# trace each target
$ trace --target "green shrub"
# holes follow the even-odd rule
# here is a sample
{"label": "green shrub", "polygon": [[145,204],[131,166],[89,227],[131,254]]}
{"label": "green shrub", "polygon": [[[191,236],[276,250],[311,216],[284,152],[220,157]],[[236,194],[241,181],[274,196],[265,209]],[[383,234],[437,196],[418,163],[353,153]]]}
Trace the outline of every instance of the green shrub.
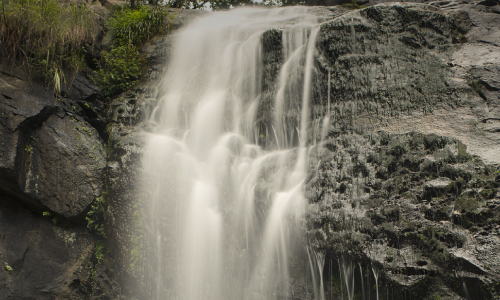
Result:
{"label": "green shrub", "polygon": [[357,2],[357,0],[352,0],[351,3],[349,3],[341,4],[342,7],[353,10],[366,8],[366,6],[364,5],[359,5]]}
{"label": "green shrub", "polygon": [[0,42],[2,46],[0,50],[2,57],[9,59],[26,63],[35,68],[36,74],[51,84],[57,92],[64,78],[63,70],[77,72],[82,69],[85,65],[81,56],[85,47],[93,43],[95,30],[94,14],[84,5],[61,5],[55,0],[2,0],[0,11]]}
{"label": "green shrub", "polygon": [[145,60],[143,56],[141,56],[133,45],[127,44],[113,49],[109,52],[103,52],[101,57],[102,61],[101,67],[95,74],[93,78],[95,82],[99,85],[106,96],[110,96],[115,95],[135,85],[142,74],[142,66]]}
{"label": "green shrub", "polygon": [[130,88],[137,83],[142,74],[143,65],[145,61],[144,57],[139,54],[137,48],[149,41],[152,37],[166,32],[169,23],[166,10],[160,7],[152,7],[142,6],[133,9],[125,7],[115,7],[112,16],[106,23],[106,28],[110,33],[113,49],[108,52],[103,52],[101,57],[100,70],[96,71],[93,77],[94,82],[100,86],[105,96],[113,96]]}
{"label": "green shrub", "polygon": [[91,205],[91,209],[87,214],[86,221],[87,219],[87,228],[96,235],[100,238],[106,238],[106,229],[105,225],[106,222],[107,204],[106,202],[107,192],[104,191]]}
{"label": "green shrub", "polygon": [[168,25],[167,14],[166,10],[160,7],[154,7],[140,6],[139,8],[133,9],[121,7],[116,7],[112,16],[107,22],[106,26],[110,33],[112,42],[116,46],[122,46],[130,43],[136,46],[139,46],[152,38],[153,36],[165,33]]}

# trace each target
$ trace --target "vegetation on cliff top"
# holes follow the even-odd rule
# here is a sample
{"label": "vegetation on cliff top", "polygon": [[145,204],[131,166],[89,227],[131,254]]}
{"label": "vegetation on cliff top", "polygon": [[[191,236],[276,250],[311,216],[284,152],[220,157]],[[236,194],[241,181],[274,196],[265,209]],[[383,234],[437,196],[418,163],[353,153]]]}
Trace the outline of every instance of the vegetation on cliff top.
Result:
{"label": "vegetation on cliff top", "polygon": [[169,20],[166,9],[159,7],[140,6],[135,8],[115,7],[111,17],[106,23],[106,29],[110,35],[113,48],[109,51],[103,51],[99,64],[100,68],[96,72],[93,79],[102,89],[105,96],[112,96],[129,89],[137,83],[142,74],[145,58],[139,54],[138,48],[155,36],[166,33],[168,29]]}
{"label": "vegetation on cliff top", "polygon": [[93,14],[86,5],[60,4],[55,0],[40,1],[32,0],[2,0],[0,15],[0,42],[2,46],[0,50],[2,57],[23,63],[32,66],[36,77],[51,85],[56,92],[60,90],[66,72],[78,73],[85,65],[83,55],[90,50],[90,45],[94,42],[96,26]]}
{"label": "vegetation on cliff top", "polygon": [[[93,73],[86,64],[96,58],[93,52],[97,35],[100,31],[96,16],[89,5],[82,5],[60,3],[56,0],[39,1],[35,0],[2,0],[0,14],[0,39],[1,47],[0,54],[11,61],[20,62],[33,72],[34,78],[50,86],[59,95],[65,82],[71,82],[70,78],[85,69],[94,75],[90,76],[108,98],[135,86],[142,75],[146,60],[139,52],[139,48],[156,36],[167,33],[171,14],[167,14],[167,8],[156,5],[158,1],[149,1],[150,5],[138,5],[140,1],[131,1],[131,6],[111,6],[111,17],[104,23],[104,31],[110,34],[111,48],[101,52],[96,61],[97,70]],[[237,6],[252,5],[266,5],[277,6],[302,4],[301,0],[277,1],[270,1],[258,3],[248,0],[218,0],[196,1],[179,0],[167,2],[168,6],[182,8],[201,8],[208,5],[215,10],[226,9]]]}
{"label": "vegetation on cliff top", "polygon": [[[80,5],[60,3],[56,0],[39,1],[35,0],[2,0],[0,10],[0,54],[7,59],[28,66],[34,78],[43,82],[51,87],[58,95],[64,83],[72,76],[84,70],[90,71],[87,64],[95,57],[93,51],[99,27],[95,13],[85,4]],[[139,6],[134,8],[115,6],[105,26],[111,37],[112,46],[109,51],[103,51],[97,62],[98,69],[93,77],[94,81],[100,86],[107,97],[126,90],[136,84],[141,75],[145,60],[139,53],[138,48],[155,36],[164,33],[168,30],[168,21],[166,8],[157,6]]]}

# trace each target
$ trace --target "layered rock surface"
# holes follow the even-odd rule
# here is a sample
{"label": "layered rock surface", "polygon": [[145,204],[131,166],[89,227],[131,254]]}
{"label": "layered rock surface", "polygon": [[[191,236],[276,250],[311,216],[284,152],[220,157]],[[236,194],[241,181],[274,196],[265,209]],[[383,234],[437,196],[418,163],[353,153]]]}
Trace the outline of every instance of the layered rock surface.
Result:
{"label": "layered rock surface", "polygon": [[[496,299],[499,294],[498,286],[500,271],[498,264],[500,256],[498,224],[500,194],[498,190],[499,182],[500,136],[495,128],[498,117],[499,93],[496,87],[499,50],[497,42],[498,5],[487,6],[483,3],[456,4],[438,3],[434,5],[393,3],[371,7],[346,14],[322,25],[318,38],[317,77],[314,96],[318,117],[324,114],[330,116],[330,127],[323,143],[313,151],[306,191],[311,204],[308,217],[316,245],[327,257],[326,261],[345,274],[349,271],[366,275],[345,275],[356,282],[356,293],[360,295],[363,281],[367,292],[375,297],[376,289],[366,286],[367,280],[375,281],[371,273],[378,274],[380,296],[398,299],[411,296],[427,299]],[[327,287],[328,293],[348,295],[342,283]],[[329,282],[342,282],[346,279],[334,272],[327,275]],[[325,114],[330,97],[330,114]]]}

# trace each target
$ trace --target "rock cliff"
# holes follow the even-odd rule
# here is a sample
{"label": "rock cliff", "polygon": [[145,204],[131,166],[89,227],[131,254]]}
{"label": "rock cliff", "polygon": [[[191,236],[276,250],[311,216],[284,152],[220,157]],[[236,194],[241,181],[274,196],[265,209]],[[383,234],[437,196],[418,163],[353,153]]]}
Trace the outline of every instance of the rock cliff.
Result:
{"label": "rock cliff", "polygon": [[1,134],[0,181],[0,233],[1,237],[0,256],[4,271],[0,273],[3,299],[25,299],[84,298],[85,292],[80,293],[79,288],[82,282],[88,281],[88,263],[92,256],[95,238],[87,231],[85,217],[90,205],[102,192],[106,157],[103,141],[99,132],[91,125],[100,119],[95,112],[100,102],[91,99],[98,94],[97,88],[81,76],[75,80],[73,90],[80,87],[79,96],[73,99],[58,98],[41,86],[22,78],[23,72],[14,73],[12,68],[2,65],[4,69],[0,76],[0,130]]}
{"label": "rock cliff", "polygon": [[[378,274],[381,297],[399,299],[407,297],[420,297],[426,299],[497,299],[499,294],[499,229],[498,225],[500,173],[498,166],[500,155],[500,136],[497,129],[499,116],[498,69],[499,39],[494,29],[499,20],[497,3],[462,3],[440,2],[432,5],[394,3],[377,5],[343,15],[323,24],[318,38],[317,73],[315,96],[316,111],[319,116],[328,110],[328,95],[330,99],[330,127],[324,143],[313,150],[306,195],[310,201],[309,220],[316,246],[327,255],[326,264],[341,270],[341,274],[325,270],[331,281],[340,282],[346,278],[356,281],[357,293],[365,292],[375,296],[376,290],[369,286],[362,290],[362,284],[374,279],[371,272]],[[338,295],[343,285],[330,285],[326,290]],[[353,277],[349,272],[364,273]]]}

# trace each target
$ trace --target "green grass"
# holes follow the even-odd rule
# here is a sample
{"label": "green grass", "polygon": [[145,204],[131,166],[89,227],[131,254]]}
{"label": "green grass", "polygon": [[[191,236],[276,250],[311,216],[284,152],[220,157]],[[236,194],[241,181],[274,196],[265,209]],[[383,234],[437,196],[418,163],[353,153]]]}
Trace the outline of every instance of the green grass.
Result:
{"label": "green grass", "polygon": [[0,52],[3,57],[13,61],[25,63],[34,68],[36,76],[50,84],[56,92],[60,91],[61,85],[65,78],[65,72],[76,73],[86,66],[82,57],[86,49],[93,43],[96,26],[93,13],[84,5],[61,5],[55,0],[38,1],[34,0],[2,0],[0,10],[0,41],[2,45]]}
{"label": "green grass", "polygon": [[158,7],[140,6],[134,9],[119,6],[114,8],[112,16],[106,23],[106,27],[110,33],[112,41],[115,46],[121,46],[129,44],[139,46],[150,40],[154,36],[166,33],[168,26],[167,13],[165,9]]}
{"label": "green grass", "polygon": [[[94,14],[87,5],[60,4],[55,0],[0,0],[0,55],[4,58],[28,66],[35,78],[40,80],[51,87],[59,97],[64,84],[73,76],[83,70],[89,70],[84,57],[91,58],[91,50],[98,31],[98,25]],[[115,95],[131,87],[137,83],[143,72],[145,60],[139,53],[138,49],[155,36],[168,32],[169,16],[165,8],[154,6],[140,6],[134,9],[116,6],[112,10],[111,16],[104,25],[111,38],[112,46],[111,50],[102,52],[98,62],[98,68],[92,77],[95,83],[101,87],[105,96]]]}

